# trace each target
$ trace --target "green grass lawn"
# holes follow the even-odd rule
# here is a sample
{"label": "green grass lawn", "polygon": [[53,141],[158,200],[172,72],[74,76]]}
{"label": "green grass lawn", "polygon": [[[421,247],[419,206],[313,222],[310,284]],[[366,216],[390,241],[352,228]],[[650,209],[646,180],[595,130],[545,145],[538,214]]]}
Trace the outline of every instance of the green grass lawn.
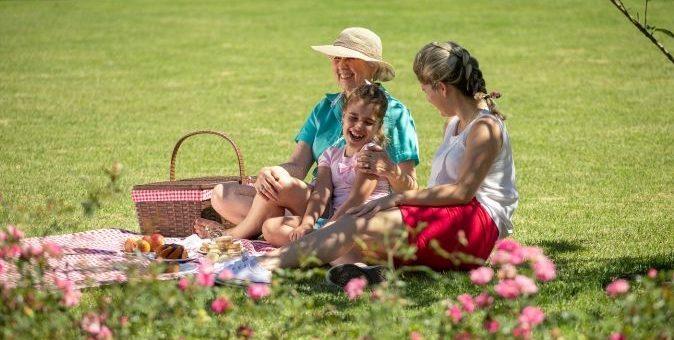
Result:
{"label": "green grass lawn", "polygon": [[[434,151],[441,139],[442,120],[422,94],[411,68],[414,53],[427,42],[452,39],[467,47],[480,61],[489,89],[498,89],[513,145],[521,200],[515,219],[514,238],[525,244],[542,246],[558,264],[559,279],[546,286],[535,300],[549,312],[573,311],[579,322],[565,327],[572,332],[596,327],[592,320],[609,306],[602,289],[613,277],[628,277],[652,267],[672,269],[674,261],[674,67],[608,1],[574,1],[330,2],[128,1],[86,2],[0,1],[0,194],[10,209],[0,210],[0,223],[17,222],[32,236],[110,227],[138,230],[130,194],[131,185],[168,179],[168,163],[173,145],[181,135],[200,128],[228,132],[242,149],[248,174],[262,167],[283,162],[293,149],[293,138],[316,101],[325,93],[336,91],[327,59],[309,49],[309,45],[331,43],[341,29],[348,26],[367,26],[383,37],[385,58],[397,68],[397,78],[386,87],[410,108],[417,125],[422,159],[417,172],[425,184]],[[354,304],[317,282],[297,284],[307,293],[300,300],[313,308],[299,314],[308,318],[338,306],[340,318],[318,320],[315,327],[301,328],[293,335],[357,334],[371,326],[358,320],[369,307],[364,303]],[[408,292],[413,305],[396,312],[382,334],[404,335],[410,324],[433,312],[433,302],[457,295],[469,286],[463,274],[446,274],[454,277],[453,284],[438,284],[422,276],[410,278]],[[178,155],[177,177],[235,173],[234,158],[226,143],[209,136],[189,140]],[[108,200],[92,219],[83,217],[78,211],[60,214],[48,208],[49,201],[78,209],[89,187],[105,183],[100,168],[119,160],[126,168],[121,183],[125,193]],[[652,1],[648,21],[670,29],[674,28],[674,1]],[[277,328],[295,312],[264,310],[252,322],[261,329]],[[674,40],[660,36],[672,50]]]}

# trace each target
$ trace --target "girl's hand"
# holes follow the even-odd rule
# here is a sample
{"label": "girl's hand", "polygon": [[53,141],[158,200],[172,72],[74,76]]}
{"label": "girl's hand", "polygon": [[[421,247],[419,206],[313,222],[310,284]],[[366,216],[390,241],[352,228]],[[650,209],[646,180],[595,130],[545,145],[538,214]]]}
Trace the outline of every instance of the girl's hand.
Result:
{"label": "girl's hand", "polygon": [[267,200],[270,200],[274,202],[278,202],[278,192],[283,188],[280,182],[280,178],[285,175],[289,176],[288,172],[283,168],[279,166],[274,166],[270,167],[265,167],[260,170],[258,177],[254,185],[256,190],[261,196]]}
{"label": "girl's hand", "polygon": [[290,241],[295,241],[299,239],[305,235],[312,232],[313,230],[313,226],[307,225],[300,225],[290,232],[289,237]]}
{"label": "girl's hand", "polygon": [[366,219],[370,219],[377,213],[397,206],[400,199],[400,194],[392,194],[387,196],[371,201],[363,205],[349,209],[346,213],[355,217],[362,217]]}
{"label": "girl's hand", "polygon": [[363,173],[375,175],[379,177],[389,178],[396,175],[400,170],[390,159],[384,149],[378,145],[371,145],[360,151],[357,160],[357,171]]}

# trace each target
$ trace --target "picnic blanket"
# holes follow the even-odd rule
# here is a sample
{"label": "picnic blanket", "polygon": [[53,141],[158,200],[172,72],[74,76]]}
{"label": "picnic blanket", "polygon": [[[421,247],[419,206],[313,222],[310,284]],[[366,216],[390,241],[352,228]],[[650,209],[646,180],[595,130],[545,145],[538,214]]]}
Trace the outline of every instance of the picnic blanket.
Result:
{"label": "picnic blanket", "polygon": [[[123,252],[123,243],[127,238],[140,236],[136,233],[121,229],[100,229],[90,231],[68,234],[43,237],[28,238],[23,240],[23,244],[37,245],[49,241],[56,243],[63,248],[63,256],[60,260],[50,259],[50,264],[55,270],[55,275],[61,279],[67,278],[73,281],[78,288],[95,286],[126,281],[125,269],[132,265],[143,267],[148,267],[152,260],[144,256],[130,255]],[[258,255],[276,248],[263,241],[242,239],[240,241],[246,253],[250,255]],[[170,279],[194,273],[196,269],[196,262],[190,262],[180,266],[180,271],[176,273],[159,275],[158,279]],[[0,280],[15,282],[18,278],[16,271],[9,270],[0,276]],[[185,239],[165,237],[165,243],[181,243]],[[202,255],[196,254],[199,259]],[[193,235],[192,239],[199,236]]]}

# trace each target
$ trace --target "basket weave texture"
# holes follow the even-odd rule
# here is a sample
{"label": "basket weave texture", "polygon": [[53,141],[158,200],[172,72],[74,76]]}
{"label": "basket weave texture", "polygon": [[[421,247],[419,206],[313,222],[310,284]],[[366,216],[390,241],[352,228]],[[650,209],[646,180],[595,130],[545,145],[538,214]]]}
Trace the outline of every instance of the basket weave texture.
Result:
{"label": "basket weave texture", "polygon": [[[169,172],[169,181],[151,183],[133,186],[132,197],[135,204],[139,225],[143,234],[159,233],[167,237],[185,237],[194,233],[193,228],[196,218],[204,218],[218,222],[229,228],[234,225],[223,219],[212,209],[210,200],[212,188],[218,184],[235,181],[241,184],[248,184],[253,182],[254,178],[245,176],[245,169],[241,152],[232,139],[222,132],[204,130],[192,132],[180,138],[174,147],[171,158]],[[239,170],[238,176],[218,176],[204,177],[175,180],[175,162],[178,150],[186,139],[200,134],[209,134],[218,136],[228,141],[236,153]]]}

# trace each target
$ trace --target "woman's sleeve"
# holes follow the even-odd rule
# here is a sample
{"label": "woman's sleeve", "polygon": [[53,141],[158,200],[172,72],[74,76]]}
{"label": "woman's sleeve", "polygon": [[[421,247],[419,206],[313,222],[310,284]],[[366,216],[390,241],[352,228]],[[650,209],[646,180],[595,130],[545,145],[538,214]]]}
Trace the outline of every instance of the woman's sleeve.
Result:
{"label": "woman's sleeve", "polygon": [[408,109],[400,102],[394,98],[390,98],[385,121],[385,126],[387,133],[388,143],[386,148],[389,156],[394,163],[401,163],[407,161],[414,161],[415,165],[419,165],[419,151],[418,140],[414,121]]}
{"label": "woman's sleeve", "polygon": [[310,146],[312,146],[317,133],[317,115],[321,108],[321,105],[324,105],[324,99],[315,105],[315,106],[298,133],[295,138],[295,142],[304,141]]}

